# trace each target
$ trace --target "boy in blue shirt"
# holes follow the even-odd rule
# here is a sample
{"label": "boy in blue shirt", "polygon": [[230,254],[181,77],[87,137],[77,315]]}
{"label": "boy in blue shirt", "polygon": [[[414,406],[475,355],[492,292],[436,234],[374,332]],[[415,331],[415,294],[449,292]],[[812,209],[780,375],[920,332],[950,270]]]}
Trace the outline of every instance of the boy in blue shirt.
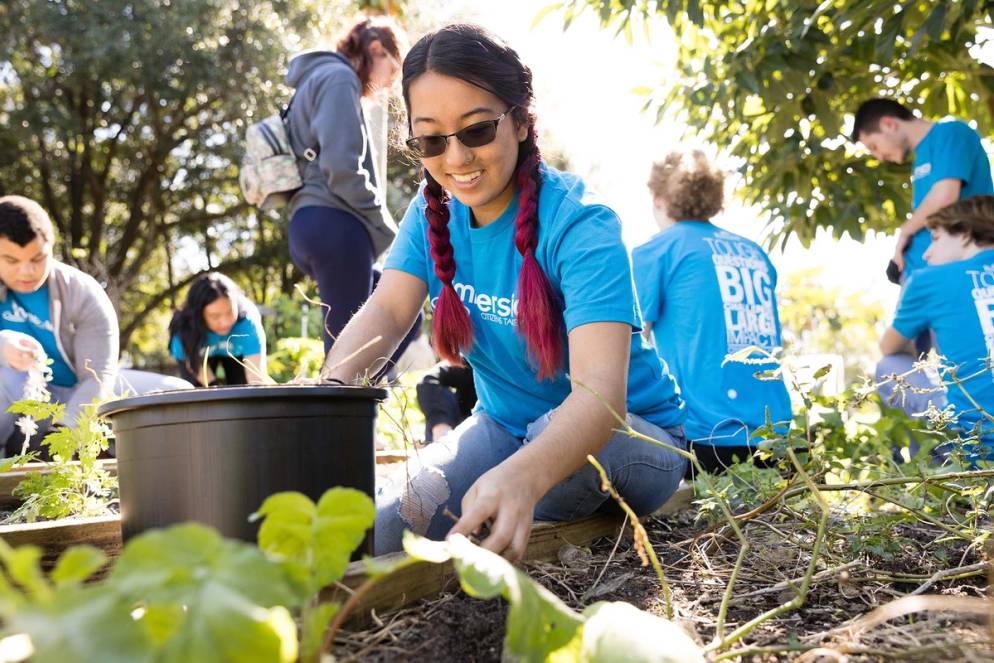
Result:
{"label": "boy in blue shirt", "polygon": [[[948,400],[956,414],[956,426],[971,443],[979,441],[983,447],[978,456],[994,460],[994,383],[989,361],[994,347],[994,195],[968,197],[929,216],[927,223],[931,233],[931,243],[925,254],[929,266],[916,271],[907,283],[893,323],[885,332],[880,342],[883,357],[876,371],[881,393],[885,400],[899,406],[912,416],[920,416],[932,405],[942,410]],[[941,378],[946,390],[944,395],[937,380],[920,370],[914,370],[915,352],[910,340],[927,329],[934,333],[939,353],[944,357]],[[897,376],[902,376],[911,388],[896,396]]]}
{"label": "boy in blue shirt", "polygon": [[676,378],[687,406],[686,433],[700,464],[709,472],[720,472],[735,459],[748,460],[753,453],[751,434],[766,423],[766,414],[784,433],[789,426],[792,415],[788,393],[782,379],[758,380],[754,373],[777,367],[775,360],[755,365],[724,361],[728,355],[750,348],[759,349],[751,357],[769,357],[781,347],[781,332],[775,293],[777,273],[765,252],[754,242],[713,225],[709,220],[722,209],[725,175],[698,150],[672,152],[653,166],[648,185],[653,196],[654,214],[662,232],[632,252],[633,272],[644,321],[643,334],[654,339],[657,352]]}
{"label": "boy in blue shirt", "polygon": [[19,196],[0,196],[0,450],[14,431],[16,415],[5,412],[10,404],[23,398],[29,370],[51,360],[52,379],[47,386],[53,401],[66,403],[65,422],[72,424],[84,405],[125,392],[142,393],[156,389],[189,388],[189,384],[176,378],[117,368],[119,329],[115,311],[103,288],[90,276],[53,258],[54,232],[49,215],[35,201]]}
{"label": "boy in blue shirt", "polygon": [[893,260],[904,281],[913,271],[927,265],[923,255],[931,242],[925,221],[930,215],[958,200],[976,195],[994,194],[989,161],[977,132],[960,120],[929,121],[916,117],[910,109],[891,99],[878,98],[865,101],[856,112],[851,138],[855,142],[861,142],[879,161],[903,163],[909,151],[914,151],[912,182],[913,214],[900,226]]}

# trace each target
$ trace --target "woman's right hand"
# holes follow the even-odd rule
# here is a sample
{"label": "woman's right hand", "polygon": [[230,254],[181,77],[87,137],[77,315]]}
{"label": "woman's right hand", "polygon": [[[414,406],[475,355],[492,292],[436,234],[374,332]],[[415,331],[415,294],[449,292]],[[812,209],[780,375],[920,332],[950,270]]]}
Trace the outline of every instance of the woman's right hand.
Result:
{"label": "woman's right hand", "polygon": [[11,330],[6,330],[4,334],[3,356],[6,364],[13,369],[22,372],[27,371],[39,358],[44,359],[46,354],[40,343],[29,335]]}

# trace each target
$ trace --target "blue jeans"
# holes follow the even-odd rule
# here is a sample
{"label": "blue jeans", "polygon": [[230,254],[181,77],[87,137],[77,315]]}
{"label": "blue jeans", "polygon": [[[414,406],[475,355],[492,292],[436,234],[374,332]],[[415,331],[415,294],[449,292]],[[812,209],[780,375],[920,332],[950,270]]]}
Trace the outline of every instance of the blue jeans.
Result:
{"label": "blue jeans", "polygon": [[[916,359],[906,352],[884,356],[877,365],[875,377],[878,384],[877,391],[883,402],[887,405],[901,410],[910,417],[920,419],[931,403],[940,410],[946,406],[947,400],[941,381],[937,375],[921,370],[912,371]],[[883,381],[887,375],[903,376],[908,388],[898,393],[896,381],[891,380]],[[913,438],[909,440],[909,457],[913,457],[918,453],[919,447],[918,442]],[[899,449],[895,448],[893,452],[895,461],[903,462]]]}
{"label": "blue jeans", "polygon": [[[375,555],[399,551],[403,529],[437,540],[443,539],[454,523],[444,512],[446,508],[457,516],[461,514],[461,502],[465,494],[479,477],[508,458],[539,435],[554,415],[554,411],[529,424],[524,440],[513,435],[485,413],[474,414],[443,438],[421,450],[400,482],[378,487],[375,532]],[[626,502],[640,515],[651,513],[667,501],[676,490],[685,471],[687,460],[676,452],[622,433],[615,433],[596,457],[604,467],[611,482]],[[593,465],[587,464],[550,490],[536,505],[535,519],[545,521],[567,521],[588,516],[603,508],[614,508],[614,501],[601,489],[599,476]],[[663,429],[635,415],[628,414],[628,421],[633,429],[649,437],[682,449],[687,449],[682,427]]]}

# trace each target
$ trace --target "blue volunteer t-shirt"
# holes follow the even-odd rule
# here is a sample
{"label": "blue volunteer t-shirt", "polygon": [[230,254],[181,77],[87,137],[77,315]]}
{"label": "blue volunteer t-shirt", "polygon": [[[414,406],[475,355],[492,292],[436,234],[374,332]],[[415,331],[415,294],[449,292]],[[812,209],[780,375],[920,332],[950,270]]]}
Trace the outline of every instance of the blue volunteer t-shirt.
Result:
{"label": "blue volunteer t-shirt", "polygon": [[19,293],[8,289],[6,301],[0,302],[0,328],[16,331],[29,335],[39,342],[47,355],[52,361],[51,368],[53,373],[52,384],[64,387],[74,387],[77,382],[77,376],[65,360],[57,343],[50,314],[50,305],[49,288],[47,284],[37,290],[29,293]]}
{"label": "blue volunteer t-shirt", "polygon": [[994,414],[994,376],[986,365],[988,358],[994,351],[994,250],[986,250],[969,259],[923,268],[913,275],[903,293],[893,325],[894,329],[906,338],[913,339],[928,328],[934,332],[939,352],[946,358],[945,364],[955,368],[956,376],[962,383],[962,389],[952,381],[946,370],[941,377],[947,388],[948,401],[953,405],[958,416],[958,428],[971,432],[977,427],[986,445],[994,445],[994,427],[970,400],[964,390],[987,412]]}
{"label": "blue volunteer t-shirt", "polygon": [[633,271],[644,320],[651,325],[656,349],[676,379],[687,404],[688,417],[685,426],[688,439],[720,446],[746,446],[753,431],[765,424],[767,407],[772,422],[785,432],[792,418],[789,395],[782,380],[765,381],[757,379],[754,374],[777,366],[772,362],[758,365],[730,362],[722,366],[726,356],[754,345],[770,352],[781,346],[781,330],[775,295],[777,273],[765,252],[756,243],[703,221],[682,221],[633,250]]}
{"label": "blue volunteer t-shirt", "polygon": [[[970,126],[960,120],[945,120],[935,124],[915,149],[912,180],[913,198],[913,209],[917,209],[936,182],[945,179],[957,179],[961,181],[960,200],[975,195],[994,194],[990,163],[979,136]],[[923,256],[931,242],[930,230],[924,228],[913,236],[905,255],[907,265],[905,272],[908,276],[915,270],[927,266]]]}
{"label": "blue volunteer t-shirt", "polygon": [[[485,412],[517,437],[524,437],[527,425],[562,403],[571,391],[571,384],[562,372],[552,380],[538,381],[536,369],[528,361],[525,341],[516,329],[517,282],[522,260],[514,244],[514,222],[518,209],[517,196],[499,218],[484,227],[471,228],[469,209],[457,200],[451,200],[449,229],[456,267],[454,286],[470,314],[474,332],[473,346],[466,358],[474,370],[474,380],[479,400],[476,410]],[[620,221],[614,212],[594,198],[581,179],[543,165],[539,204],[539,232],[536,256],[554,291],[563,299],[566,330],[597,322],[621,322],[639,330],[640,324],[628,258],[621,237]],[[643,345],[637,333],[633,333],[628,378],[628,410],[664,428],[681,424],[686,414],[676,384],[649,347]],[[426,282],[433,307],[443,286],[435,275],[429,251],[424,197],[421,193],[411,202],[384,268],[404,271]],[[564,348],[565,366],[569,366],[568,348]]]}
{"label": "blue volunteer t-shirt", "polygon": [[[261,320],[257,310],[240,311],[238,319],[227,334],[222,336],[212,331],[208,331],[204,347],[206,356],[233,356],[239,358],[258,354],[262,352],[264,332],[261,326]],[[173,335],[170,342],[170,352],[177,361],[184,361],[186,356],[178,336]]]}

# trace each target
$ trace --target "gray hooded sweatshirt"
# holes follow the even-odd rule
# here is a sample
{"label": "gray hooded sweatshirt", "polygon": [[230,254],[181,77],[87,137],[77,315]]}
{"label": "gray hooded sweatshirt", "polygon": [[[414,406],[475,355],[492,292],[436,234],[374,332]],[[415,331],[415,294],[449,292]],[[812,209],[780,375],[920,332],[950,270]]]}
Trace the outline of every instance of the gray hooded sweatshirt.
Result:
{"label": "gray hooded sweatshirt", "polygon": [[[53,260],[48,278],[50,315],[53,326],[56,342],[63,359],[77,377],[78,383],[76,395],[80,403],[88,403],[95,398],[104,400],[113,394],[119,351],[119,332],[118,321],[113,305],[103,289],[93,277],[69,265]],[[10,341],[12,331],[0,331],[0,350]],[[6,301],[8,289],[0,282],[0,301]],[[73,421],[78,412],[66,412],[66,420]],[[7,365],[0,351],[0,366]]]}
{"label": "gray hooded sweatshirt", "polygon": [[[333,51],[312,51],[298,55],[291,60],[285,82],[296,90],[288,115],[290,143],[301,165],[303,185],[291,198],[288,208],[291,216],[301,207],[318,206],[335,208],[353,215],[362,221],[371,239],[375,255],[379,255],[388,248],[396,234],[396,227],[378,187],[371,144],[360,101],[362,92],[361,83],[354,69],[345,57]],[[303,156],[308,147],[319,153],[315,160],[307,161]]]}

